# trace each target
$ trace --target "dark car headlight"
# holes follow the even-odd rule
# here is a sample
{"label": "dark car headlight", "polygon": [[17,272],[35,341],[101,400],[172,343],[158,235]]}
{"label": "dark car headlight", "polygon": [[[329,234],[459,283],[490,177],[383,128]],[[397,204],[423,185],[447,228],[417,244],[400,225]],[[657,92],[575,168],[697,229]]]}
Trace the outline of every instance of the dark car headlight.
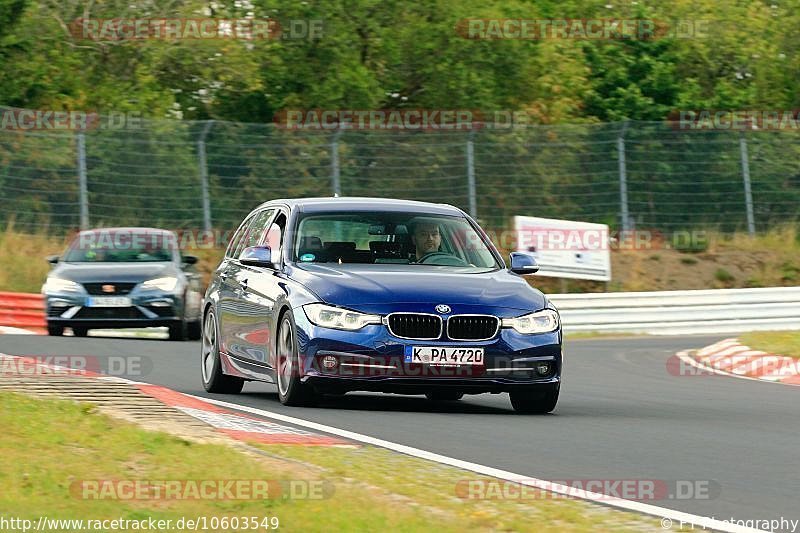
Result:
{"label": "dark car headlight", "polygon": [[339,308],[319,303],[314,303],[303,306],[303,310],[310,321],[315,325],[328,328],[354,331],[360,329],[369,324],[381,324],[381,316],[362,313],[346,309]]}
{"label": "dark car headlight", "polygon": [[544,309],[544,310],[513,318],[504,318],[502,322],[502,327],[510,327],[523,334],[537,334],[555,331],[560,326],[560,319],[558,313],[551,309]]}

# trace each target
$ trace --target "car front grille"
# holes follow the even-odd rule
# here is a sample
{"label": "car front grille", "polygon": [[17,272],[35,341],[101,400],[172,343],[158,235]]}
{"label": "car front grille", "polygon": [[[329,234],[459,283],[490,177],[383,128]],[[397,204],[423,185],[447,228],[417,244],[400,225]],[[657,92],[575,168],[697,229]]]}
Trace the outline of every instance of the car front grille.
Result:
{"label": "car front grille", "polygon": [[[131,292],[136,285],[136,283],[119,283],[108,282],[104,283],[84,283],[83,285],[88,294],[93,295],[102,295],[106,296],[125,295]],[[113,291],[106,292],[102,289],[105,286],[113,287]]]}
{"label": "car front grille", "polygon": [[493,338],[497,333],[500,323],[499,318],[489,315],[456,315],[450,317],[447,322],[447,337],[453,340],[487,340]]}
{"label": "car front grille", "polygon": [[442,318],[435,315],[412,313],[393,313],[388,316],[388,326],[391,333],[398,337],[411,339],[428,340],[437,339],[441,336],[442,330]]}
{"label": "car front grille", "polygon": [[142,319],[146,317],[135,307],[82,307],[79,311],[73,318],[78,319]]}

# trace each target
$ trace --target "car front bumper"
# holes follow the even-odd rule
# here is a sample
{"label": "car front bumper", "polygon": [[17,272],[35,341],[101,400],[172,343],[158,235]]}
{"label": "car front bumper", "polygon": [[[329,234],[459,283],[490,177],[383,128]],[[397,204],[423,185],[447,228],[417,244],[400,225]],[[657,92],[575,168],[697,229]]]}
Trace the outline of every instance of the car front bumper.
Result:
{"label": "car front bumper", "polygon": [[84,293],[53,293],[45,295],[45,310],[48,324],[69,327],[73,325],[94,328],[152,327],[167,326],[182,318],[184,311],[184,302],[180,295],[156,290],[136,291],[121,296],[131,299],[131,305],[123,307],[88,307],[88,299],[92,296]]}
{"label": "car front bumper", "polygon": [[[357,390],[419,394],[434,390],[456,390],[467,393],[508,392],[526,387],[559,388],[561,380],[563,359],[560,329],[550,333],[526,336],[508,328],[502,328],[494,338],[486,341],[453,341],[447,340],[425,341],[401,339],[390,334],[384,325],[371,325],[354,332],[317,327],[309,322],[302,312],[295,315],[301,367],[301,380],[317,389],[338,391]],[[406,346],[469,347],[480,347],[484,349],[484,364],[478,365],[438,366],[405,362]],[[548,363],[550,370],[543,376],[535,368],[541,363]],[[322,359],[336,360],[335,368],[326,368]]]}

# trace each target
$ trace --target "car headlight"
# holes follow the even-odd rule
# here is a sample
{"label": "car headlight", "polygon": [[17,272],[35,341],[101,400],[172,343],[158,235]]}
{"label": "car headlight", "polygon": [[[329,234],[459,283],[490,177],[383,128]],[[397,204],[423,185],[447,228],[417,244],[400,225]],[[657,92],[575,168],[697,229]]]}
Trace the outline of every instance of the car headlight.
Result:
{"label": "car headlight", "polygon": [[357,330],[369,324],[381,324],[381,316],[377,315],[371,315],[318,303],[303,305],[303,310],[310,321],[315,325],[328,328],[347,330]]}
{"label": "car headlight", "polygon": [[502,322],[502,327],[510,327],[523,334],[534,334],[545,333],[554,331],[559,327],[560,323],[559,315],[556,311],[549,309],[544,310],[514,318],[504,318]]}
{"label": "car headlight", "polygon": [[82,286],[76,282],[56,277],[47,277],[46,281],[42,288],[42,294],[52,293],[75,292],[82,292]]}
{"label": "car headlight", "polygon": [[171,292],[176,288],[178,280],[176,277],[162,277],[149,280],[142,283],[142,288],[147,289],[158,289],[167,292]]}

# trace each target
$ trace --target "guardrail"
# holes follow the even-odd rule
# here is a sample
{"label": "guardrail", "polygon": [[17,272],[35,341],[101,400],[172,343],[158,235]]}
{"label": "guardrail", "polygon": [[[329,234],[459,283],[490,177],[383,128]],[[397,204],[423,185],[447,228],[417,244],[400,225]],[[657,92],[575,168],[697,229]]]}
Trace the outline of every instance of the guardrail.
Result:
{"label": "guardrail", "polygon": [[41,294],[15,293],[12,292],[0,292],[0,326],[6,326],[37,331],[46,329],[45,308],[43,298]]}
{"label": "guardrail", "polygon": [[547,295],[560,312],[565,331],[623,332],[657,334],[722,333],[735,333],[758,330],[800,329],[800,287],[777,287],[771,288],[696,290],[649,292],[564,294]]}
{"label": "guardrail", "polygon": [[[556,294],[547,295],[560,311],[565,331],[622,332],[656,334],[733,333],[758,330],[800,329],[800,287],[777,287],[771,288],[667,291],[655,292]],[[37,330],[46,328],[43,297],[38,294],[0,292],[0,325]]]}

